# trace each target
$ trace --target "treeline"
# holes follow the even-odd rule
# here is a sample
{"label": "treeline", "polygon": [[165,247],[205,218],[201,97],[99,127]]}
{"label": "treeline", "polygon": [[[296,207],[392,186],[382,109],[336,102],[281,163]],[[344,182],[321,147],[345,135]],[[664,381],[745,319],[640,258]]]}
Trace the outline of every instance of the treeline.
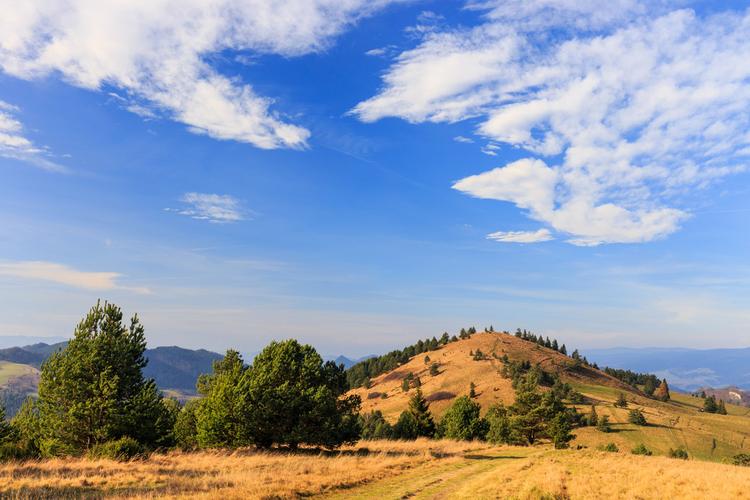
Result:
{"label": "treeline", "polygon": [[293,449],[302,444],[332,448],[359,440],[359,396],[345,396],[347,385],[344,369],[332,362],[325,362],[312,347],[291,340],[270,343],[248,367],[236,351],[228,351],[223,359],[214,363],[213,372],[199,378],[197,388],[202,397],[181,406],[176,400],[163,398],[153,380],[143,378],[145,342],[144,327],[135,315],[127,325],[119,308],[111,304],[97,304],[75,330],[74,336],[66,348],[52,355],[42,366],[37,400],[28,398],[10,423],[4,419],[4,409],[0,406],[0,458],[38,458],[81,455],[96,457],[127,458],[155,450],[176,447],[187,449],[254,445],[261,448],[282,445]]}
{"label": "treeline", "polygon": [[586,423],[573,407],[568,407],[564,401],[565,390],[540,391],[535,374],[530,371],[518,382],[514,404],[508,406],[498,403],[489,407],[484,417],[480,417],[481,407],[469,394],[456,398],[437,424],[429,409],[429,405],[419,388],[410,398],[408,409],[401,413],[396,423],[392,425],[387,422],[380,411],[374,411],[361,417],[362,439],[414,439],[418,437],[443,438],[462,440],[485,440],[497,444],[531,445],[543,439],[551,440],[556,448],[566,448],[571,440],[575,437],[572,433],[573,428]]}
{"label": "treeline", "polygon": [[355,364],[346,371],[346,377],[350,388],[363,387],[369,387],[371,379],[381,374],[392,370],[405,363],[412,357],[419,354],[435,350],[446,344],[467,338],[477,332],[474,326],[467,329],[462,328],[458,335],[451,336],[445,331],[439,340],[434,336],[430,339],[420,340],[416,343],[399,350],[395,350],[383,355],[366,359]]}

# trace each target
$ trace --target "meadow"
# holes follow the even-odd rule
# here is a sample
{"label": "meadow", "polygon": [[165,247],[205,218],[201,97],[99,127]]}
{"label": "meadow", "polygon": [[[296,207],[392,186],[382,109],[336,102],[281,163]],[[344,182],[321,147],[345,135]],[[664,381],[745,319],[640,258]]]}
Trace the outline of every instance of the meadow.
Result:
{"label": "meadow", "polygon": [[59,459],[5,463],[0,468],[0,497],[5,498],[159,498],[259,498],[266,499],[316,497],[327,498],[464,498],[468,499],[497,498],[537,499],[548,498],[750,498],[750,468],[723,464],[629,455],[629,451],[610,453],[591,450],[554,450],[547,446],[535,447],[492,446],[485,443],[419,439],[411,442],[383,441],[364,442],[333,452],[314,450],[257,452],[251,449],[155,454],[147,459],[119,462],[109,460]]}

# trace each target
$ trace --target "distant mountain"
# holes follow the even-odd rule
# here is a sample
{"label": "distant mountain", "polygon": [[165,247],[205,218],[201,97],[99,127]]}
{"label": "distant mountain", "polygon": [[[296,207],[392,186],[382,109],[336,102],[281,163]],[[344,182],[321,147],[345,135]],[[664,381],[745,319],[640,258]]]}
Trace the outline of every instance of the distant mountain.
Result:
{"label": "distant mountain", "polygon": [[[149,362],[144,371],[144,375],[148,378],[153,378],[161,389],[170,389],[188,393],[194,393],[196,380],[200,374],[211,372],[213,361],[221,359],[223,355],[202,349],[192,350],[174,346],[146,349],[145,355]],[[38,343],[25,346],[0,349],[0,360],[29,365],[40,369],[42,363],[55,351],[63,348],[67,345],[67,341],[54,344]]]}
{"label": "distant mountain", "polygon": [[724,400],[726,402],[750,407],[750,391],[743,390],[737,387],[730,387],[723,388],[712,388],[708,387],[700,388],[697,392],[703,392],[708,396],[713,396],[718,399]]}
{"label": "distant mountain", "polygon": [[51,337],[30,336],[16,335],[0,335],[0,349],[21,346],[38,343],[44,343],[48,345],[58,343],[66,340],[66,338],[57,336]]}
{"label": "distant mountain", "polygon": [[149,362],[144,369],[144,375],[148,378],[153,378],[160,388],[176,389],[185,392],[194,393],[197,378],[202,374],[211,373],[213,361],[223,358],[220,354],[202,349],[192,350],[174,346],[167,347],[157,347],[153,349],[147,349],[145,354]]}
{"label": "distant mountain", "polygon": [[688,391],[693,391],[702,387],[719,387],[736,386],[743,389],[750,389],[750,348],[724,349],[709,349],[705,350],[677,348],[609,348],[607,349],[590,349],[583,352],[589,360],[603,366],[653,373],[662,378],[666,378],[671,386]]}

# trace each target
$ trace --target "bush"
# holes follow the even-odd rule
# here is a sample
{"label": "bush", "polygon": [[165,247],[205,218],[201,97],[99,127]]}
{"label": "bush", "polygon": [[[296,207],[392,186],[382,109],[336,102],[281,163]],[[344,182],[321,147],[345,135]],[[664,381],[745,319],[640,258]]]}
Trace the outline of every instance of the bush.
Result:
{"label": "bush", "polygon": [[87,457],[95,459],[108,459],[122,461],[126,461],[146,454],[145,448],[137,441],[129,437],[122,437],[122,438],[95,445],[88,450]]}
{"label": "bush", "polygon": [[743,453],[735,455],[732,459],[732,462],[734,465],[750,467],[750,454]]}
{"label": "bush", "polygon": [[641,411],[637,409],[634,409],[629,412],[628,417],[628,421],[636,425],[643,426],[648,425],[645,417]]}
{"label": "bush", "polygon": [[608,433],[612,430],[610,425],[608,416],[604,415],[604,416],[599,417],[597,422],[596,429],[601,432]]}
{"label": "bush", "polygon": [[670,458],[674,458],[679,459],[688,460],[689,456],[686,450],[682,448],[672,449],[670,448],[668,454]]}
{"label": "bush", "polygon": [[625,408],[629,405],[625,397],[624,393],[620,392],[618,398],[614,404],[615,407],[621,408]]}
{"label": "bush", "polygon": [[618,446],[614,443],[611,442],[599,448],[601,451],[610,452],[619,452],[619,450]]}
{"label": "bush", "polygon": [[636,447],[631,450],[631,453],[635,455],[639,455],[650,456],[654,453],[650,450],[642,443]]}
{"label": "bush", "polygon": [[456,399],[446,412],[441,420],[439,428],[441,436],[451,439],[461,440],[484,439],[487,432],[487,422],[480,417],[480,405],[467,396],[463,396]]}
{"label": "bush", "polygon": [[5,442],[0,445],[0,462],[11,460],[19,460],[35,458],[37,457],[36,450],[20,443],[12,442]]}

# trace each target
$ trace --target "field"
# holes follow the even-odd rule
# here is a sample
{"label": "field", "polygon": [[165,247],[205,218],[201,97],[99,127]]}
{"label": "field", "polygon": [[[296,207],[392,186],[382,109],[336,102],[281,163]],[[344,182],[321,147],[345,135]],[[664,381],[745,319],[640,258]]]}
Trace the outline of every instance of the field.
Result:
{"label": "field", "polygon": [[38,375],[38,370],[28,365],[4,361],[0,361],[0,386],[4,386],[16,379],[20,377],[32,377]]}
{"label": "field", "polygon": [[121,498],[151,498],[165,496],[183,498],[297,498],[309,496],[340,499],[359,498],[395,499],[400,498],[509,498],[530,499],[553,498],[750,498],[750,469],[729,465],[585,450],[556,451],[546,447],[495,447],[480,443],[419,440],[415,442],[366,442],[331,454],[315,451],[262,453],[253,451],[180,453],[153,456],[146,460],[122,463],[105,460],[75,459],[3,464],[0,468],[0,498],[79,498],[83,496]]}

